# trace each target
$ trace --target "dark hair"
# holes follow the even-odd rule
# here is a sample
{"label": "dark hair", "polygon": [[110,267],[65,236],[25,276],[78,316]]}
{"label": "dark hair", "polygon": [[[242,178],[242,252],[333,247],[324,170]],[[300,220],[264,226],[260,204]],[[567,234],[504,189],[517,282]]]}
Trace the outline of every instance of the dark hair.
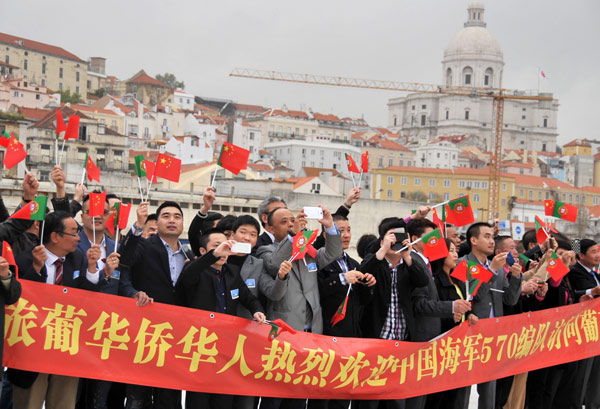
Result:
{"label": "dark hair", "polygon": [[222,232],[229,231],[234,231],[234,225],[237,219],[237,217],[233,215],[226,215],[218,222],[216,228],[222,231]]}
{"label": "dark hair", "polygon": [[278,202],[282,202],[286,207],[287,205],[285,201],[282,197],[276,196],[271,196],[260,203],[257,209],[257,214],[261,224],[264,228],[264,224],[262,220],[262,215],[267,214],[268,212],[268,208],[271,203]]}
{"label": "dark hair", "polygon": [[502,245],[504,241],[505,241],[508,239],[512,239],[512,237],[508,235],[499,235],[494,238],[495,246],[495,247],[494,251],[498,250]]}
{"label": "dark hair", "polygon": [[174,207],[178,209],[183,217],[183,212],[180,206],[177,202],[171,201],[165,201],[159,206],[156,212],[158,218],[158,216],[160,216],[162,210],[167,207]]}
{"label": "dark hair", "polygon": [[533,243],[537,243],[536,230],[532,229],[524,233],[524,234],[521,241],[523,244],[523,246],[526,253],[529,249],[529,245]]}
{"label": "dark hair", "polygon": [[564,249],[568,251],[571,251],[572,249],[572,245],[570,241],[565,239],[561,237],[555,237],[556,240],[558,248]]}
{"label": "dark hair", "polygon": [[[89,201],[90,195],[89,193],[84,196],[81,205],[82,203],[82,208],[84,204]],[[90,193],[98,194],[103,193],[97,189],[91,192]],[[106,203],[110,203],[108,201],[109,198],[107,193],[107,195],[105,201]],[[112,196],[115,196],[115,198],[117,197],[113,194]]]}
{"label": "dark hair", "polygon": [[120,200],[120,199],[116,194],[112,193],[108,193],[106,196],[107,202],[110,199],[115,199]]}
{"label": "dark hair", "polygon": [[145,222],[146,223],[150,221],[157,221],[157,215],[156,213],[152,213],[151,215],[150,213]]}
{"label": "dark hair", "polygon": [[274,215],[277,210],[284,209],[288,209],[285,207],[278,207],[272,210],[272,211],[268,213],[267,218],[267,225],[272,226],[272,220]]}
{"label": "dark hair", "polygon": [[210,240],[210,236],[213,234],[224,234],[224,232],[219,229],[215,228],[207,230],[201,237],[200,235],[199,244],[199,248],[203,248],[206,250],[207,245]]}
{"label": "dark hair", "polygon": [[334,222],[339,221],[349,221],[349,219],[345,216],[341,214],[334,213],[332,216],[332,218]]}
{"label": "dark hair", "polygon": [[245,225],[249,225],[255,228],[258,235],[260,232],[260,226],[258,222],[253,216],[249,215],[240,215],[236,220],[234,224],[232,229],[234,233],[242,226]]}
{"label": "dark hair", "polygon": [[[445,257],[430,262],[432,274],[444,273],[443,268]],[[450,239],[446,238],[445,239],[446,245],[449,250],[450,246],[454,244]]]}
{"label": "dark hair", "polygon": [[488,227],[493,228],[493,226],[486,222],[479,222],[472,224],[468,229],[466,235],[466,240],[469,250],[471,250],[472,246],[471,241],[470,241],[472,237],[474,237],[478,238],[482,227]]}
{"label": "dark hair", "polygon": [[580,253],[581,255],[585,255],[589,249],[597,244],[594,240],[588,239],[581,239],[580,242]]}
{"label": "dark hair", "polygon": [[46,215],[45,220],[44,233],[42,239],[43,244],[47,244],[50,240],[51,233],[63,233],[66,227],[64,221],[65,219],[72,218],[70,214],[64,211],[56,211]]}
{"label": "dark hair", "polygon": [[378,232],[381,240],[389,230],[394,229],[400,227],[405,227],[406,225],[403,219],[396,217],[389,217],[383,219],[380,223],[378,227]]}
{"label": "dark hair", "polygon": [[356,246],[357,253],[362,260],[367,255],[367,251],[372,244],[373,243],[377,241],[377,237],[373,234],[363,234],[359,239]]}
{"label": "dark hair", "polygon": [[434,223],[428,219],[424,218],[416,218],[410,220],[406,225],[406,229],[412,241],[412,236],[416,236],[418,238],[422,236],[427,228],[433,228],[434,230],[439,227]]}

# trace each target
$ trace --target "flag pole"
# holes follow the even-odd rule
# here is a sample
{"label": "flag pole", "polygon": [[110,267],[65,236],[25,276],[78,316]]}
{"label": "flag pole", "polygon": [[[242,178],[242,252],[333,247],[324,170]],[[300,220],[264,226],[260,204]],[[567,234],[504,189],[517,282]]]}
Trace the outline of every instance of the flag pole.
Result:
{"label": "flag pole", "polygon": [[218,167],[220,166],[216,165],[211,184],[211,187],[215,188],[214,187],[215,182],[218,169]]}
{"label": "flag pole", "polygon": [[144,200],[142,189],[140,178],[138,175],[137,179],[138,181],[138,185],[140,193],[141,200],[142,202],[144,201],[143,198]]}
{"label": "flag pole", "polygon": [[[414,241],[410,243],[411,246],[421,241],[422,241],[422,237],[420,237]],[[405,246],[403,247],[394,253],[397,254],[405,250],[409,247],[407,246]]]}
{"label": "flag pole", "polygon": [[62,157],[65,145],[65,139],[63,139],[62,146],[60,152],[60,154],[58,160],[58,166],[60,166],[62,159]]}
{"label": "flag pole", "polygon": [[449,203],[451,201],[449,200],[435,205],[430,207],[432,208],[432,209],[436,207],[443,206]]}
{"label": "flag pole", "polygon": [[92,217],[92,221],[93,235],[93,244],[97,244],[95,242],[95,222],[94,217]]}
{"label": "flag pole", "polygon": [[82,175],[81,179],[81,183],[83,186],[85,179],[86,169],[84,166]]}
{"label": "flag pole", "polygon": [[43,239],[45,224],[45,217],[42,222],[42,224],[40,236],[40,245],[43,245]]}
{"label": "flag pole", "polygon": [[363,171],[361,167],[361,172],[359,178],[358,186],[359,186],[360,188],[362,179]]}
{"label": "flag pole", "polygon": [[55,164],[59,165],[58,164],[58,134],[57,137],[55,140]]}
{"label": "flag pole", "polygon": [[118,224],[115,229],[116,230],[115,241],[114,252],[117,252],[117,248],[119,240],[119,229]]}

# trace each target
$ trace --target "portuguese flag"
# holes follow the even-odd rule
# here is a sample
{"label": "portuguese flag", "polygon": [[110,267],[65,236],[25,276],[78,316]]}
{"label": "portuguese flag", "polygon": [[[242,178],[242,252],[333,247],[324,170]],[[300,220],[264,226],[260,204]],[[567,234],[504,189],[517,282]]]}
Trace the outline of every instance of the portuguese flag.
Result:
{"label": "portuguese flag", "polygon": [[437,229],[423,236],[422,235],[423,249],[424,255],[428,258],[430,262],[436,260],[447,257],[449,253],[445,240],[442,237],[440,230]]}
{"label": "portuguese flag", "polygon": [[445,207],[446,211],[446,216],[445,218],[446,222],[452,224],[457,227],[464,226],[470,224],[474,222],[474,217],[472,207],[471,207],[468,195],[450,201]]}
{"label": "portuguese flag", "polygon": [[535,217],[536,229],[536,237],[538,244],[542,244],[544,241],[550,237],[548,233],[545,229],[547,227],[545,223],[536,215]]}
{"label": "portuguese flag", "polygon": [[129,216],[132,205],[130,204],[126,205],[120,202],[116,202],[114,206],[113,210],[109,218],[106,223],[106,227],[112,235],[114,234],[116,228],[123,229],[127,227],[128,221]]}
{"label": "portuguese flag", "polygon": [[5,129],[0,137],[0,146],[4,147],[6,148],[10,142],[11,138],[11,134]]}
{"label": "portuguese flag", "polygon": [[548,265],[547,270],[550,275],[555,281],[559,281],[569,272],[569,268],[566,266],[555,252],[553,252],[550,258],[549,264]]}
{"label": "portuguese flag", "polygon": [[577,218],[578,208],[575,206],[567,204],[563,202],[551,200],[545,200],[545,215],[555,217],[572,222],[576,222]]}
{"label": "portuguese flag", "polygon": [[290,326],[281,319],[277,319],[270,321],[266,321],[271,327],[270,331],[267,338],[268,340],[272,340],[276,338],[283,332],[290,332],[291,334],[295,334],[296,330]]}
{"label": "portuguese flag", "polygon": [[345,152],[345,156],[347,164],[348,170],[349,172],[358,173],[360,174],[361,172],[351,155],[349,155],[346,153]]}
{"label": "portuguese flag", "polygon": [[[435,206],[433,209],[432,218],[433,223],[435,223],[443,234],[445,234],[445,224],[443,220],[438,217],[437,212]],[[444,218],[445,214],[444,210],[442,210],[442,211],[442,215]]]}
{"label": "portuguese flag", "polygon": [[133,159],[135,159],[136,169],[137,176],[140,178],[146,177],[146,170],[144,165],[144,161],[145,161],[144,155],[138,155]]}
{"label": "portuguese flag", "polygon": [[342,321],[345,317],[349,296],[352,286],[353,285],[349,284],[349,287],[346,295],[344,300],[341,305],[340,305],[331,319],[331,327],[335,326],[338,322]]}
{"label": "portuguese flag", "polygon": [[44,220],[46,214],[47,200],[48,200],[47,196],[38,196],[32,201],[28,203],[19,210],[13,214],[10,218],[32,220],[36,220],[40,221]]}
{"label": "portuguese flag", "polygon": [[227,142],[224,142],[221,149],[217,162],[218,165],[227,170],[237,175],[243,170],[247,169],[247,165],[249,157],[250,151]]}
{"label": "portuguese flag", "polygon": [[493,275],[493,273],[476,262],[464,260],[459,263],[451,274],[452,277],[464,282],[468,285],[469,293],[471,297],[475,296],[483,282],[489,282],[489,281]]}
{"label": "portuguese flag", "polygon": [[523,253],[521,253],[518,258],[526,265],[532,260]]}
{"label": "portuguese flag", "polygon": [[316,251],[311,245],[317,237],[319,230],[311,231],[307,230],[298,232],[293,239],[293,243],[292,256],[290,260],[291,262],[295,260],[304,258],[305,254],[308,252],[312,257],[316,257]]}

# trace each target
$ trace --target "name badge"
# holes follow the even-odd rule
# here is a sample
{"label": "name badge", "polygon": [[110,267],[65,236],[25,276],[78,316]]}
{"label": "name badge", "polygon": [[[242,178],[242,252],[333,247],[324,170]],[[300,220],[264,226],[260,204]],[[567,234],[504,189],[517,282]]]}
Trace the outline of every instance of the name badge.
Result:
{"label": "name badge", "polygon": [[116,270],[115,270],[110,277],[111,278],[119,280],[120,278],[120,271]]}
{"label": "name badge", "polygon": [[247,279],[245,282],[246,286],[249,288],[254,288],[256,287],[255,283],[255,279]]}
{"label": "name badge", "polygon": [[236,299],[239,298],[239,289],[234,289],[230,291],[232,299]]}
{"label": "name badge", "polygon": [[307,266],[309,272],[315,272],[317,271],[317,267],[316,263],[309,263]]}
{"label": "name badge", "polygon": [[77,279],[80,275],[80,271],[79,270],[75,270],[73,273],[73,279]]}

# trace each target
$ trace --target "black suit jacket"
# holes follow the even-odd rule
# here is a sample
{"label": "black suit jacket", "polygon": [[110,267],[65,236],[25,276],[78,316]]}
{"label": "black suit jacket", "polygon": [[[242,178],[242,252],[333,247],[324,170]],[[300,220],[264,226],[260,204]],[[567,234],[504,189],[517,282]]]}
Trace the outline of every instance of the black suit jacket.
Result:
{"label": "black suit jacket", "polygon": [[583,291],[596,287],[600,281],[600,275],[596,273],[593,273],[596,279],[586,270],[584,266],[577,262],[571,269],[568,274],[569,280],[574,290],[578,290]]}
{"label": "black suit jacket", "polygon": [[[362,273],[370,273],[375,276],[377,283],[374,287],[374,298],[366,305],[361,325],[363,336],[369,338],[379,338],[386,319],[391,299],[391,273],[387,259],[378,260],[374,252],[365,257],[359,269]],[[404,262],[398,266],[397,273],[398,277],[397,286],[399,301],[399,305],[403,312],[406,321],[408,332],[408,341],[416,331],[416,324],[413,311],[412,292],[415,288],[427,286],[430,273],[419,255],[411,255],[412,264],[409,268]]]}
{"label": "black suit jacket", "polygon": [[[133,286],[137,291],[143,291],[157,302],[175,305],[179,304],[175,292],[175,287],[171,279],[167,251],[158,234],[155,235],[148,239],[133,235],[129,231],[119,250],[121,257],[120,262],[128,268]],[[191,260],[194,258],[192,253],[188,250],[184,249],[187,258]]]}
{"label": "black suit jacket", "polygon": [[[13,304],[18,301],[21,295],[22,288],[21,285],[17,279],[15,274],[14,267],[10,267],[12,275],[8,289],[0,282],[0,315],[1,313],[0,322],[1,328],[5,329],[4,328],[5,320],[5,305],[9,305]],[[0,360],[2,359],[3,355],[4,335],[4,331],[1,332],[0,339]]]}
{"label": "black suit jacket", "polygon": [[[206,254],[187,264],[179,277],[176,287],[178,301],[184,306],[209,311],[216,311],[217,303],[216,291],[217,276],[208,268],[218,260],[212,250]],[[235,266],[227,264],[222,267],[221,273],[226,285],[225,298],[226,313],[230,315],[238,315],[237,307],[240,303],[253,314],[257,312],[265,312],[258,300],[250,291],[244,282]],[[237,291],[237,295],[232,294]]]}
{"label": "black suit jacket", "polygon": [[[373,294],[373,289],[359,283],[353,285],[349,295],[345,318],[332,327],[331,320],[340,306],[344,302],[348,289],[348,285],[343,285],[338,277],[342,270],[338,262],[334,261],[333,263],[318,271],[318,280],[320,299],[324,325],[323,334],[344,337],[361,337],[360,321],[362,313],[362,306],[369,302]],[[347,260],[348,270],[359,269],[359,263],[355,260],[348,256]]]}

